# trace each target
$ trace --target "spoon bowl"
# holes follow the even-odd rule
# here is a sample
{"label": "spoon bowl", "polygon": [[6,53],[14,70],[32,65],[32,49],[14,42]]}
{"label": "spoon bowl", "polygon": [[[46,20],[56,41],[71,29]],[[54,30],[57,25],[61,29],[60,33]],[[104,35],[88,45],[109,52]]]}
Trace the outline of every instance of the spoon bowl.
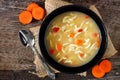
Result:
{"label": "spoon bowl", "polygon": [[53,80],[55,80],[55,74],[53,70],[49,67],[43,57],[39,54],[38,53],[36,49],[35,50],[34,45],[35,41],[33,35],[29,32],[31,31],[22,30],[20,31],[19,32],[19,37],[22,44],[26,47],[28,47],[32,49],[34,53],[34,55],[38,57],[39,61],[41,62],[45,69],[48,74],[49,77]]}

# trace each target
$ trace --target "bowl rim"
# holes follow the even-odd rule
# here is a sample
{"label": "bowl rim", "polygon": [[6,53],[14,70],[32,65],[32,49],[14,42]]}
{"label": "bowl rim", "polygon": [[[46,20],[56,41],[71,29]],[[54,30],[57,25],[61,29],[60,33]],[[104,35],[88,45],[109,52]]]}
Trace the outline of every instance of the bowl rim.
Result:
{"label": "bowl rim", "polygon": [[[67,6],[63,6],[58,8],[53,11],[46,17],[41,25],[41,27],[39,31],[39,35],[38,42],[40,50],[42,54],[42,55],[48,63],[51,66],[59,71],[69,73],[78,73],[83,72],[89,69],[99,62],[103,56],[105,52],[107,45],[108,40],[107,37],[107,32],[105,26],[102,21],[98,16],[98,15],[89,9],[85,7],[78,5],[65,5]],[[92,18],[96,23],[98,26],[100,30],[101,36],[101,44],[98,52],[94,58],[86,64],[82,66],[74,67],[68,67],[60,64],[55,61],[54,60],[52,57],[51,58],[46,48],[45,43],[45,34],[47,33],[45,33],[48,26],[52,19],[53,19],[57,16],[62,13],[66,12],[68,11],[77,11],[82,12],[86,14]]]}

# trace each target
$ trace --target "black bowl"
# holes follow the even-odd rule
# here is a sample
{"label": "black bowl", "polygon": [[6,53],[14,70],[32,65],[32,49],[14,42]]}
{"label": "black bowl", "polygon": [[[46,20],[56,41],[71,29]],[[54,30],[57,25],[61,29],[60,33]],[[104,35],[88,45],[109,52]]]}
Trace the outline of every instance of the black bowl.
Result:
{"label": "black bowl", "polygon": [[[55,10],[46,17],[43,22],[40,29],[39,36],[39,46],[42,54],[45,59],[48,63],[50,65],[54,68],[62,72],[71,73],[77,73],[85,71],[92,67],[100,61],[104,54],[107,46],[107,33],[104,25],[100,18],[92,11],[84,7],[75,5],[66,5],[68,6],[64,6],[59,8]],[[100,48],[98,52],[94,58],[89,62],[86,64],[82,66],[74,67],[68,67],[60,64],[55,61],[49,54],[46,47],[45,42],[45,38],[46,30],[48,26],[51,21],[52,20],[57,16],[60,14],[65,13],[63,12],[67,12],[70,11],[77,11],[82,12],[90,16],[97,24],[100,30],[101,34],[101,43]]]}

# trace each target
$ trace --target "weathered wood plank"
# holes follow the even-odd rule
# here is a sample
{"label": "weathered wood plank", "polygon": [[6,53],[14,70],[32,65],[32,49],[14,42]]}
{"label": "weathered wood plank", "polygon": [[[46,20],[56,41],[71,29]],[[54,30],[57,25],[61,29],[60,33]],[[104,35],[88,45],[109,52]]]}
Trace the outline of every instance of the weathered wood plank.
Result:
{"label": "weathered wood plank", "polygon": [[[33,54],[31,50],[24,47],[22,45],[19,40],[18,35],[18,31],[22,29],[27,29],[32,26],[40,25],[41,24],[40,20],[39,22],[34,22],[29,25],[23,26],[23,25],[19,23],[18,18],[18,16],[21,10],[25,10],[23,9],[25,8],[27,4],[31,2],[30,0],[26,1],[22,0],[24,1],[19,1],[11,0],[13,1],[6,0],[8,1],[0,1],[0,13],[1,17],[0,18],[0,63],[1,61],[0,66],[0,70],[17,70],[32,69],[34,68],[33,59]],[[38,0],[34,0],[35,2],[40,1]]]}

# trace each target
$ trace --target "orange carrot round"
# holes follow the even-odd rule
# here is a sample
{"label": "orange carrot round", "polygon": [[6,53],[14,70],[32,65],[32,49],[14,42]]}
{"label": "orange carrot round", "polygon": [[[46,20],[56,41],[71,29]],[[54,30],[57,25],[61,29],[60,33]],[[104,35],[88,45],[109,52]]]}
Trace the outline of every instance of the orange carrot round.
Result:
{"label": "orange carrot round", "polygon": [[86,14],[85,19],[88,19],[90,17],[87,15]]}
{"label": "orange carrot round", "polygon": [[84,41],[85,40],[78,39],[74,41],[76,42],[75,43],[78,45],[83,45]]}
{"label": "orange carrot round", "polygon": [[57,44],[57,50],[60,51],[62,50],[62,44],[63,43],[59,42]]}
{"label": "orange carrot round", "polygon": [[92,75],[97,78],[102,78],[105,74],[105,72],[100,69],[99,66],[100,65],[95,65],[92,69]]}
{"label": "orange carrot round", "polygon": [[82,57],[83,59],[84,55],[83,53],[82,53],[80,53],[80,57]]}
{"label": "orange carrot round", "polygon": [[38,20],[42,20],[44,18],[45,14],[45,10],[41,7],[35,7],[37,8],[33,8],[32,15],[34,19]]}
{"label": "orange carrot round", "polygon": [[105,60],[101,61],[99,65],[101,70],[107,73],[108,71],[109,73],[112,69],[112,63],[108,60]]}
{"label": "orange carrot round", "polygon": [[99,36],[97,39],[96,47],[100,47],[100,42],[101,44],[100,38]]}
{"label": "orange carrot round", "polygon": [[99,37],[99,33],[94,33],[93,36],[95,37]]}
{"label": "orange carrot round", "polygon": [[19,20],[22,24],[26,25],[24,24],[29,24],[32,20],[32,14],[28,11],[22,11],[19,15]]}
{"label": "orange carrot round", "polygon": [[32,12],[33,8],[39,7],[39,5],[33,2],[29,4],[28,3],[27,10],[28,11]]}
{"label": "orange carrot round", "polygon": [[73,38],[75,34],[74,33],[70,33],[70,37]]}

